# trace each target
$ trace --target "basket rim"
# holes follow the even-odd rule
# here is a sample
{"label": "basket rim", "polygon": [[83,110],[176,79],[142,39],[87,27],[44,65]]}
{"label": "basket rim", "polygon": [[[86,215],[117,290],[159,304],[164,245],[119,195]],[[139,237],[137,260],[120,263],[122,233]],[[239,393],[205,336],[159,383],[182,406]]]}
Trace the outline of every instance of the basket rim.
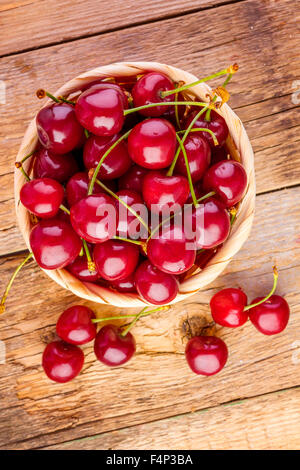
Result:
{"label": "basket rim", "polygon": [[[229,128],[229,133],[234,145],[239,153],[248,178],[248,184],[245,195],[239,205],[235,223],[228,238],[203,270],[180,284],[180,291],[176,297],[170,304],[174,304],[187,298],[207,286],[220,275],[232,258],[239,250],[248,237],[253,221],[255,205],[255,188],[254,157],[253,150],[245,129],[240,119],[228,105],[224,104],[218,111],[224,118]],[[68,81],[54,93],[55,97],[61,95],[68,96],[74,91],[79,90],[81,86],[98,79],[110,76],[126,76],[135,75],[149,71],[160,71],[169,75],[173,79],[183,79],[187,83],[191,83],[197,80],[196,76],[179,68],[156,62],[118,62],[98,67],[85,72]],[[65,269],[53,270],[43,270],[48,276],[64,288],[72,292],[79,297],[98,303],[110,304],[119,307],[143,307],[150,304],[143,300],[136,294],[126,294],[117,292],[105,287],[78,280]],[[31,229],[29,213],[20,203],[19,198],[20,189],[26,180],[20,171],[15,168],[14,179],[15,205],[17,218],[20,229],[28,249],[30,249],[29,234]],[[25,156],[34,150],[38,141],[35,120],[36,114],[28,126],[15,161],[19,161]],[[204,82],[189,89],[202,100],[207,101],[207,94],[211,93],[211,88]],[[29,167],[31,158],[24,163],[25,171]],[[51,100],[47,100],[41,108],[48,105]]]}

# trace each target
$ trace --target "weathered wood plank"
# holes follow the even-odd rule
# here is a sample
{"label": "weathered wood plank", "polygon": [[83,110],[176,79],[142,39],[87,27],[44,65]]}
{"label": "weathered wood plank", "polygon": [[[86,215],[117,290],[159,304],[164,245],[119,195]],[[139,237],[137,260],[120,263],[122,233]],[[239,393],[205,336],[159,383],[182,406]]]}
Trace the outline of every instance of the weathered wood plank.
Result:
{"label": "weathered wood plank", "polygon": [[[134,330],[138,345],[138,353],[127,366],[112,371],[95,361],[91,346],[85,347],[86,361],[83,372],[75,381],[62,386],[52,383],[44,376],[40,363],[44,344],[53,338],[55,321],[62,310],[73,303],[84,303],[56,286],[33,264],[27,267],[17,280],[7,304],[7,313],[0,319],[0,339],[5,342],[7,350],[7,363],[0,366],[0,392],[1,400],[0,423],[0,445],[18,448],[30,448],[50,445],[77,438],[160,419],[177,414],[187,413],[245,397],[250,397],[300,385],[300,369],[293,359],[300,336],[299,306],[300,252],[299,236],[300,216],[299,203],[300,187],[258,196],[256,218],[251,237],[229,266],[225,274],[214,282],[211,288],[174,307],[167,313],[143,319]],[[222,336],[228,344],[230,355],[228,366],[217,376],[205,379],[192,374],[185,363],[183,355],[188,323],[195,335],[211,321],[207,304],[215,288],[232,285],[244,288],[251,299],[269,289],[272,283],[271,266],[276,257],[280,272],[278,292],[286,296],[292,311],[291,321],[286,331],[275,337],[266,337],[260,334],[249,324],[236,330],[211,327],[211,332]],[[2,259],[0,267],[1,278],[5,282],[21,257],[13,259]],[[122,311],[113,307],[97,306],[99,316]]]}
{"label": "weathered wood plank", "polygon": [[300,410],[300,388],[272,393],[264,396],[236,402],[201,411],[115,431],[46,447],[43,449],[52,450],[58,449],[65,450],[105,450],[109,449],[120,450],[134,449],[139,450],[147,449],[164,450],[180,449],[195,450],[281,450],[300,450],[299,422]]}
{"label": "weathered wood plank", "polygon": [[200,0],[196,2],[192,0],[166,0],[162,1],[156,0],[149,1],[145,0],[134,1],[102,0],[100,4],[92,0],[46,0],[20,0],[14,2],[3,0],[0,6],[2,40],[0,48],[0,56],[43,46],[53,43],[60,43],[84,36],[90,36],[107,31],[114,30],[182,14],[193,11],[202,10],[208,7],[215,7],[229,1],[227,0]]}

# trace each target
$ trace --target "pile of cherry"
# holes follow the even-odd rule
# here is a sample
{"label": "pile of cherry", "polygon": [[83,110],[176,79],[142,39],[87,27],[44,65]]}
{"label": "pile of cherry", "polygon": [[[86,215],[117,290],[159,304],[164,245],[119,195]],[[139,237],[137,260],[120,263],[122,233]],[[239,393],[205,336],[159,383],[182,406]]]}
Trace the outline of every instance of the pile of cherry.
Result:
{"label": "pile of cherry", "polygon": [[[30,235],[31,254],[40,267],[48,270],[64,268],[81,281],[101,285],[122,293],[138,294],[147,304],[168,305],[177,295],[181,282],[197,268],[203,269],[208,261],[229,236],[237,205],[246,192],[247,176],[242,164],[232,159],[226,146],[228,127],[222,116],[216,111],[217,105],[226,100],[225,86],[238,67],[232,66],[200,81],[227,74],[226,82],[212,93],[209,103],[196,101],[189,89],[195,84],[175,83],[163,73],[150,72],[138,77],[99,80],[87,85],[72,97],[55,97],[42,90],[37,91],[39,97],[49,96],[53,101],[38,112],[36,120],[39,143],[35,151],[16,164],[27,180],[20,192],[20,201],[35,218]],[[48,377],[58,381],[68,381],[80,372],[83,362],[83,354],[78,345],[95,339],[95,352],[98,359],[109,365],[121,365],[131,357],[135,350],[135,341],[129,330],[140,317],[150,313],[143,310],[123,332],[114,326],[106,325],[96,334],[96,320],[88,308],[76,306],[64,312],[57,324],[57,333],[64,342],[54,342],[47,346],[42,361]],[[222,339],[211,337],[195,337],[188,343],[186,354],[189,365],[196,373],[211,375],[222,369],[227,359],[227,349]],[[221,325],[234,327],[243,324],[249,316],[246,296],[239,290],[231,290],[215,295],[211,303],[213,319]],[[286,324],[287,304],[273,304],[272,298],[251,309],[250,320],[265,334],[279,333]],[[275,328],[271,306],[285,318]],[[184,217],[184,224],[177,223],[176,215],[182,214],[186,207],[190,209]],[[31,156],[28,174],[23,167],[23,163]],[[265,309],[269,311],[265,320]]]}

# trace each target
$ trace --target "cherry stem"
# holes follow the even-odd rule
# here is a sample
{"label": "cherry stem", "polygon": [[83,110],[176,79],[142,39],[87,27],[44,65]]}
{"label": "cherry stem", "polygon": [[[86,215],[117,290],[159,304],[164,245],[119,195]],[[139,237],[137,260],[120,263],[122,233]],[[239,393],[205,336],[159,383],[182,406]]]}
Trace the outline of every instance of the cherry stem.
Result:
{"label": "cherry stem", "polygon": [[[234,72],[233,73],[229,73],[227,77],[222,86],[224,88],[226,87],[231,79]],[[210,122],[211,109],[208,109],[205,116],[205,120],[209,122]],[[212,104],[215,103],[216,100],[218,95],[216,94],[215,94],[212,100]],[[238,68],[237,64],[233,64],[235,65],[231,67],[237,66],[237,70],[236,70],[237,72]]]}
{"label": "cherry stem", "polygon": [[42,99],[46,97],[46,96],[53,100],[54,102],[59,103],[60,103],[60,100],[53,95],[43,89],[39,89],[38,91],[37,89],[36,96],[40,99]]}
{"label": "cherry stem", "polygon": [[[178,105],[175,105],[175,117],[176,123],[178,128],[181,129],[180,121],[179,118]],[[178,99],[178,91],[175,95],[175,100],[177,103]]]}
{"label": "cherry stem", "polygon": [[60,209],[69,215],[70,215],[70,212],[68,208],[67,208],[62,204],[58,207],[60,207]]}
{"label": "cherry stem", "polygon": [[22,164],[35,153],[35,150],[25,156],[22,160],[19,161],[21,162],[17,162],[15,163],[20,163]]}
{"label": "cherry stem", "polygon": [[134,240],[130,239],[117,236],[114,236],[113,239],[114,239],[127,242],[138,245],[142,246],[146,244],[145,242],[138,240]]}
{"label": "cherry stem", "polygon": [[94,185],[103,162],[113,149],[129,136],[131,129],[128,131],[112,144],[109,148],[103,155],[94,171],[92,178],[89,184],[88,193],[90,196],[93,192]]}
{"label": "cherry stem", "polygon": [[101,187],[109,194],[125,207],[126,207],[127,210],[133,214],[146,229],[148,232],[149,234],[150,232],[150,230],[147,224],[139,214],[131,207],[116,194],[111,190],[103,183],[100,180],[96,179],[96,183]]}
{"label": "cherry stem", "polygon": [[150,314],[156,312],[163,310],[167,310],[171,307],[169,306],[162,306],[150,311],[146,312],[145,311],[147,307],[144,307],[139,314],[136,315],[134,319],[129,325],[129,326],[122,331],[121,336],[125,337],[132,328],[142,316],[145,316]]}
{"label": "cherry stem", "polygon": [[184,146],[182,141],[178,135],[177,133],[176,136],[176,137],[184,157],[186,168],[188,181],[192,198],[194,206],[197,207],[197,199],[195,193],[191,176],[189,164],[187,154]]}
{"label": "cherry stem", "polygon": [[[141,312],[138,314],[126,314],[122,315],[114,316],[109,317],[92,319],[92,323],[98,323],[107,321],[123,319],[128,318],[134,318],[139,315],[142,317],[150,315],[150,314],[158,311],[159,310],[163,310],[161,309],[167,310],[171,307],[167,306],[164,306],[162,307],[156,308],[156,309],[145,312],[141,314]],[[147,307],[146,307],[142,310],[144,311]]]}
{"label": "cherry stem", "polygon": [[62,96],[59,96],[58,98],[59,102],[63,102],[69,104],[74,105],[77,104],[73,101],[67,99]]}
{"label": "cherry stem", "polygon": [[175,106],[179,105],[194,106],[208,107],[211,105],[210,104],[202,102],[190,101],[175,101],[173,102],[165,102],[153,103],[137,107],[136,108],[126,109],[123,114],[125,116],[134,112],[153,107],[162,106],[166,106],[175,105]]}
{"label": "cherry stem", "polygon": [[88,130],[84,128],[84,133],[86,138],[88,139],[90,135],[90,134]]}
{"label": "cherry stem", "polygon": [[[215,133],[209,129],[207,128],[194,128],[190,129],[190,132],[197,132],[202,131],[207,132],[212,136],[213,140],[215,146],[218,146],[219,144]],[[181,130],[177,132],[177,134],[181,134],[185,132],[185,130]]]}
{"label": "cherry stem", "polygon": [[96,267],[94,261],[93,261],[87,244],[86,240],[82,239],[83,247],[86,255],[87,261],[88,269],[91,273],[95,273],[96,271]]}
{"label": "cherry stem", "polygon": [[82,245],[79,255],[81,258],[84,254],[84,250]]}
{"label": "cherry stem", "polygon": [[31,181],[29,176],[28,175],[25,171],[22,165],[22,162],[15,162],[15,167],[20,170],[27,182]]}
{"label": "cherry stem", "polygon": [[18,266],[11,277],[7,285],[4,293],[1,299],[0,306],[0,314],[4,313],[5,311],[5,304],[8,294],[13,283],[18,273],[27,262],[29,259],[33,257],[33,254],[30,252],[27,256]]}
{"label": "cherry stem", "polygon": [[174,93],[183,91],[188,89],[199,84],[215,78],[223,75],[236,73],[235,72],[239,69],[238,68],[237,64],[235,64],[231,66],[218,72],[208,76],[204,78],[191,83],[178,88],[175,90],[169,90],[161,92],[161,97],[163,98],[170,95],[174,94]]}
{"label": "cherry stem", "polygon": [[205,195],[201,197],[197,200],[197,204],[198,204],[204,200],[215,195],[217,193],[214,191],[212,191],[210,192]]}
{"label": "cherry stem", "polygon": [[273,266],[273,275],[274,279],[273,282],[273,286],[269,294],[264,298],[256,303],[249,305],[247,305],[244,309],[244,311],[248,311],[248,310],[257,306],[263,303],[269,299],[272,296],[276,289],[278,280],[278,272],[276,266]]}
{"label": "cherry stem", "polygon": [[231,216],[230,221],[230,225],[232,226],[237,214],[237,209],[234,207],[229,210]]}

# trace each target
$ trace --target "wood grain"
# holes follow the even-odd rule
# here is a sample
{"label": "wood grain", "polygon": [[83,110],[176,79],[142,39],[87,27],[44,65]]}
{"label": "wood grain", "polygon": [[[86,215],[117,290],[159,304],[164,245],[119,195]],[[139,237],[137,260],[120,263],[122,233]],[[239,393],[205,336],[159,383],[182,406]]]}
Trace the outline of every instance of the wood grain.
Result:
{"label": "wood grain", "polygon": [[[35,448],[121,428],[215,406],[224,402],[263,394],[300,385],[300,367],[292,361],[296,343],[300,338],[299,304],[300,254],[299,232],[300,220],[299,200],[300,187],[258,196],[256,221],[250,238],[226,271],[201,297],[201,304],[196,295],[188,301],[173,307],[169,312],[143,320],[134,328],[139,350],[134,359],[124,367],[112,370],[95,361],[91,347],[84,347],[86,361],[83,372],[75,381],[61,386],[50,382],[45,376],[40,366],[41,354],[45,344],[54,337],[54,325],[61,310],[79,301],[45,277],[36,265],[27,266],[17,280],[7,304],[7,313],[0,319],[0,339],[6,342],[7,364],[1,365],[0,390],[2,404],[0,414],[0,446],[13,448]],[[285,295],[291,307],[291,321],[285,332],[275,337],[267,337],[260,334],[249,323],[237,330],[219,329],[212,325],[207,303],[216,288],[230,285],[245,288],[250,299],[269,289],[272,283],[271,266],[276,257],[280,272],[278,293]],[[206,379],[198,377],[190,372],[182,356],[190,327],[193,334],[198,334],[204,329],[225,339],[230,351],[230,359],[224,371],[217,376]],[[4,282],[19,261],[19,257],[1,259],[0,272]],[[122,311],[116,308],[97,305],[97,315],[106,315]],[[284,212],[285,224],[281,224]]]}
{"label": "wood grain", "polygon": [[300,450],[299,422],[300,406],[300,388],[272,393],[259,397],[235,402],[213,408],[136,426],[47,447],[44,449],[51,450],[90,450],[94,449],[101,450],[114,449],[112,450],[145,449],[168,450],[178,449],[195,450],[246,450]]}

